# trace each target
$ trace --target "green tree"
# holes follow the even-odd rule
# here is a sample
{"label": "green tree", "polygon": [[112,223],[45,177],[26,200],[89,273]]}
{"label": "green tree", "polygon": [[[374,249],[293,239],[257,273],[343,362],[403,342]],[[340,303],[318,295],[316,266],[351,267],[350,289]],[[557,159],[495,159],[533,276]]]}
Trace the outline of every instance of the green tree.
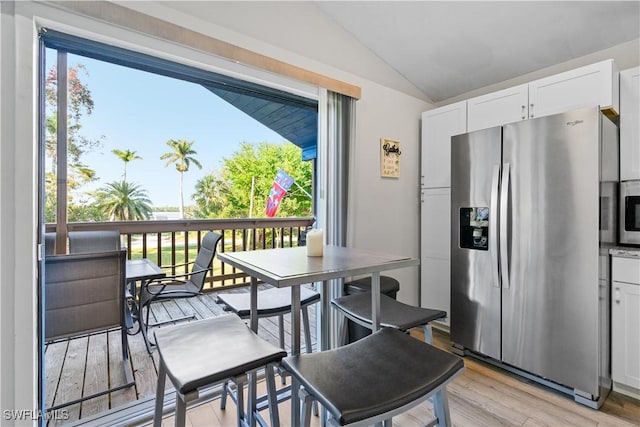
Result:
{"label": "green tree", "polygon": [[160,158],[162,160],[167,160],[165,167],[174,164],[176,169],[180,174],[180,214],[181,218],[184,218],[183,178],[184,173],[188,171],[191,164],[193,164],[201,169],[202,167],[199,161],[193,156],[198,153],[192,149],[194,142],[189,142],[183,139],[175,140],[171,139],[167,141],[167,145],[171,147],[172,151],[162,154]]}
{"label": "green tree", "polygon": [[137,155],[136,152],[128,149],[124,150],[117,149],[113,149],[112,152],[114,154],[121,160],[124,162],[124,166],[123,181],[126,181],[127,169],[127,164],[132,161],[136,159],[142,159],[142,157]]}
{"label": "green tree", "polygon": [[[82,166],[81,159],[83,154],[101,146],[102,142],[102,137],[98,139],[89,139],[81,134],[82,125],[81,120],[83,116],[93,114],[94,104],[89,88],[83,82],[80,76],[88,77],[88,73],[84,65],[77,64],[68,67],[67,79],[68,83],[67,116],[67,145],[69,169],[74,168],[78,165]],[[51,166],[52,173],[56,173],[57,145],[57,91],[58,81],[57,68],[54,64],[48,72],[45,83],[46,116],[45,123],[46,130],[45,147],[47,155],[52,161]]]}
{"label": "green tree", "polygon": [[195,193],[191,198],[196,202],[196,206],[192,213],[195,218],[219,218],[225,206],[226,202],[225,195],[227,191],[226,183],[215,173],[211,173],[206,175],[195,184]]}
{"label": "green tree", "polygon": [[[67,176],[67,184],[68,188],[67,201],[70,213],[74,203],[74,194],[86,183],[96,179],[95,171],[83,164],[82,155],[102,145],[102,137],[97,139],[89,139],[81,134],[82,125],[80,120],[86,115],[91,115],[94,109],[94,103],[89,89],[81,79],[88,76],[86,69],[81,63],[68,67],[67,138],[68,163]],[[46,173],[45,190],[45,221],[50,222],[55,221],[56,206],[57,148],[57,109],[58,105],[57,94],[58,77],[55,64],[48,72],[45,81],[45,100],[46,104],[45,121],[45,152],[50,161],[50,167]]]}
{"label": "green tree", "polygon": [[96,205],[101,210],[113,221],[149,220],[152,215],[151,202],[146,191],[142,189],[137,185],[124,181],[112,182],[107,184],[96,192]]}
{"label": "green tree", "polygon": [[[219,175],[209,174],[195,185],[198,190],[193,197],[199,207],[198,212],[216,213],[213,217],[236,218],[265,217],[266,201],[278,169],[282,169],[291,176],[306,192],[311,193],[312,171],[312,163],[302,161],[300,148],[290,143],[275,144],[264,142],[257,144],[243,142],[230,158],[223,159],[223,166]],[[281,217],[294,216],[310,216],[312,207],[311,198],[294,184],[287,194],[278,209],[277,215]],[[254,191],[253,209],[250,213],[252,180],[255,180]],[[222,202],[222,209],[218,206]],[[215,194],[215,198],[209,196]]]}

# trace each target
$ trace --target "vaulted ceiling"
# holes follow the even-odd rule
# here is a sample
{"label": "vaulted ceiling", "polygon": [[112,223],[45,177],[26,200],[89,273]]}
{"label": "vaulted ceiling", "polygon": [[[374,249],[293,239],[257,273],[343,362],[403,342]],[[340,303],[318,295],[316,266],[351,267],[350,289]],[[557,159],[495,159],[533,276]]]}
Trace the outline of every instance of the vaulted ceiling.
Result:
{"label": "vaulted ceiling", "polygon": [[487,2],[439,1],[392,2],[386,1],[319,1],[316,5],[377,55],[399,72],[435,102],[620,44],[640,37],[640,1],[597,1],[577,2],[540,1],[536,2],[514,1]]}
{"label": "vaulted ceiling", "polygon": [[163,5],[198,20],[219,25],[264,43],[293,52],[316,61],[353,73],[435,103],[568,61],[640,39],[640,1],[327,1],[162,1]]}

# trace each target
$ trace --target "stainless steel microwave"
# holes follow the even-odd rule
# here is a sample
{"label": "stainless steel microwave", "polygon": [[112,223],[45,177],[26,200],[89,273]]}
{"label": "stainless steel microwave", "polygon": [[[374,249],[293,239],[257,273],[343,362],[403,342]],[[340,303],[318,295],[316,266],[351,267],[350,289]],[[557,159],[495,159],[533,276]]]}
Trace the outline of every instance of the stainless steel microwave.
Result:
{"label": "stainless steel microwave", "polygon": [[635,180],[631,181],[624,181],[620,183],[620,207],[619,211],[620,219],[620,244],[629,245],[640,246],[640,180]]}

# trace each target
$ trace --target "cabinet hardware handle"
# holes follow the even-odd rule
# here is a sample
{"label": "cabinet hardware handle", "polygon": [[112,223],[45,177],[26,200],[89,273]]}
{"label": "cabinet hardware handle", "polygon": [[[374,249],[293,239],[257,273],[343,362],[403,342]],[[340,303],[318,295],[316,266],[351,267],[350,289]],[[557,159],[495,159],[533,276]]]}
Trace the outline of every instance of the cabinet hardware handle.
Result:
{"label": "cabinet hardware handle", "polygon": [[534,118],[533,110],[534,106],[534,105],[532,102],[530,105],[530,118]]}
{"label": "cabinet hardware handle", "polygon": [[620,288],[616,288],[615,291],[615,300],[616,304],[620,304]]}

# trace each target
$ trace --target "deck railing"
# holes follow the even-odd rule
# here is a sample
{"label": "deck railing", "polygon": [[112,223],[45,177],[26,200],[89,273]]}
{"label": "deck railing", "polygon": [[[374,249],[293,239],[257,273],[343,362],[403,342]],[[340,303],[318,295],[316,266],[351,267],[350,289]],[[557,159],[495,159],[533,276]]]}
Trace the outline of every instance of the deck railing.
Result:
{"label": "deck railing", "polygon": [[[179,274],[185,272],[185,267],[168,267],[193,261],[197,255],[203,235],[209,231],[215,231],[223,235],[217,251],[241,251],[270,248],[298,246],[302,231],[314,224],[315,218],[278,218],[190,220],[126,221],[71,223],[67,224],[67,231],[118,230],[122,237],[122,242],[128,249],[128,259],[148,258],[158,265],[166,267],[167,274]],[[224,264],[216,257],[213,264],[213,269],[206,279],[205,290],[210,290],[248,284],[248,276],[235,268]],[[56,224],[46,224],[46,232],[56,232]]]}

